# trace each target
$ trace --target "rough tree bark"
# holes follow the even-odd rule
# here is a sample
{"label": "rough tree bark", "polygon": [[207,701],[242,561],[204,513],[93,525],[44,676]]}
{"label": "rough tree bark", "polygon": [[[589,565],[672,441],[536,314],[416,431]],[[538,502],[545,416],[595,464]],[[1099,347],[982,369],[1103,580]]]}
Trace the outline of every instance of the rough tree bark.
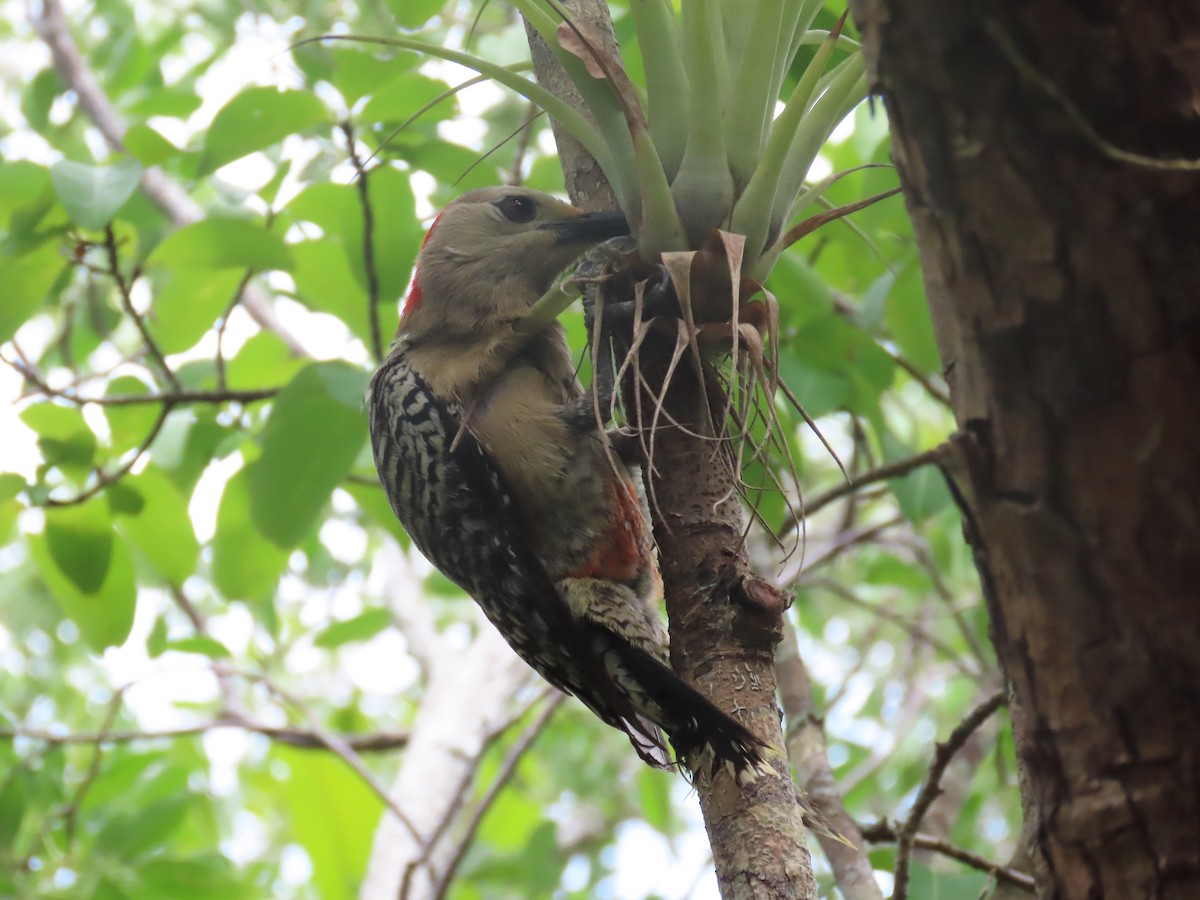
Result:
{"label": "rough tree bark", "polygon": [[1129,3],[1116,0],[1029,0],[1007,3],[960,0],[851,0],[875,80],[889,113],[895,159],[919,242],[930,304],[960,431],[957,449],[966,525],[987,594],[994,641],[1015,699],[1014,724],[1041,897],[1193,899],[1200,895],[1200,168],[1200,113],[1200,5],[1191,2]]}
{"label": "rough tree bark", "polygon": [[[783,605],[773,590],[753,574],[742,544],[744,519],[729,472],[717,455],[719,444],[689,436],[685,431],[665,424],[657,434],[654,454],[655,536],[658,544],[670,625],[672,660],[676,671],[772,745],[770,760],[778,774],[739,789],[724,773],[712,782],[698,778],[697,791],[713,852],[719,886],[725,898],[817,898],[802,815],[784,753],[772,652],[781,637]],[[666,415],[691,431],[704,431],[704,419],[699,382],[684,363],[677,371],[664,406]],[[574,202],[586,208],[599,208],[596,163],[571,140],[562,151],[567,188]],[[534,34],[530,40],[538,81],[578,106],[579,100],[547,48]],[[571,0],[562,4],[574,18],[596,24],[611,40],[612,26],[603,0]],[[670,347],[642,353],[642,370],[653,385],[662,374]]]}

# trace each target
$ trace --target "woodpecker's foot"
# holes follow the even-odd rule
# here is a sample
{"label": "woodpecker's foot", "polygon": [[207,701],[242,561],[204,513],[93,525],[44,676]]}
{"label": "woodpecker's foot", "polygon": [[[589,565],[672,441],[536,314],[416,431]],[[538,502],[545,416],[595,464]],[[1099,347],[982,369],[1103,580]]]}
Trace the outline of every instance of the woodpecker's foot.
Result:
{"label": "woodpecker's foot", "polygon": [[[641,300],[641,317],[643,321],[660,316],[680,318],[681,310],[676,292],[668,271],[664,265],[658,264],[658,273],[644,280],[644,291]],[[638,306],[638,300],[626,300],[617,302],[606,302],[603,309],[603,314],[607,324],[627,325],[633,322]]]}
{"label": "woodpecker's foot", "polygon": [[643,461],[643,448],[638,432],[628,426],[609,429],[607,435],[610,444],[619,459],[628,465],[641,465]]}
{"label": "woodpecker's foot", "polygon": [[560,415],[569,428],[576,433],[599,432],[604,430],[604,424],[609,421],[613,394],[611,390],[600,394],[597,402],[595,384],[580,396],[567,404]]}

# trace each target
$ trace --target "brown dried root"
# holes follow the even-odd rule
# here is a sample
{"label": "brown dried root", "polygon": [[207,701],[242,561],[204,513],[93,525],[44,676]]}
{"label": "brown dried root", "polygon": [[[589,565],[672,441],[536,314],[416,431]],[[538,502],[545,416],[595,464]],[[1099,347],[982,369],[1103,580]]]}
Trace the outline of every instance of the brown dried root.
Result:
{"label": "brown dried root", "polygon": [[[665,253],[657,270],[638,262],[632,254],[610,249],[601,270],[582,266],[578,282],[592,287],[589,317],[594,378],[613,386],[628,383],[634,409],[622,411],[618,391],[594,392],[592,412],[602,433],[610,421],[626,420],[636,433],[645,465],[653,474],[658,429],[665,424],[698,439],[713,442],[734,487],[755,522],[766,526],[757,506],[767,490],[794,494],[803,502],[796,459],[776,402],[781,396],[793,405],[843,471],[843,463],[778,373],[779,311],[777,299],[756,280],[742,276],[744,237],[715,229],[700,250]],[[685,427],[665,408],[669,389],[686,359],[698,381],[701,400],[698,430]],[[653,385],[641,368],[640,351],[652,337],[662,340],[666,356],[662,376]],[[625,306],[631,324],[616,335],[606,317],[614,308]],[[755,486],[746,482],[741,473],[756,462],[762,465],[763,481]],[[678,311],[663,309],[664,274]],[[803,523],[789,554],[803,546]],[[648,478],[649,501],[657,509],[652,478]],[[727,357],[731,361],[724,374],[715,361]]]}

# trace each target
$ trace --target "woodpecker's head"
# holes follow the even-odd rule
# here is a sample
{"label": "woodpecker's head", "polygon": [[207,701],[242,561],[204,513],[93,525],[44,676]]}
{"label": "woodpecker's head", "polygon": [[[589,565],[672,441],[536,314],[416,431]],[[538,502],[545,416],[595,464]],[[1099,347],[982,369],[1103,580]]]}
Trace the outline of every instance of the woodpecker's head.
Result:
{"label": "woodpecker's head", "polygon": [[590,245],[629,232],[624,216],[619,213],[586,213],[549,195],[521,187],[495,187],[470,191],[449,204],[432,224],[419,255],[413,285],[401,319],[400,330],[416,338],[439,335],[478,335],[520,317],[551,285],[555,276]]}

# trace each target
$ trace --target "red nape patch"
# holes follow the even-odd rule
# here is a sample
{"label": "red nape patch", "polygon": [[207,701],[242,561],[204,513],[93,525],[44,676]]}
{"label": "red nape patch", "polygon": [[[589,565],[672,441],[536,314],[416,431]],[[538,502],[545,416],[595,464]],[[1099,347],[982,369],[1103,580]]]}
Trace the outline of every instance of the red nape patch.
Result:
{"label": "red nape patch", "polygon": [[[420,272],[419,266],[414,274],[413,282],[404,304],[403,315],[413,312],[421,306],[423,295],[420,284]],[[432,222],[421,244],[422,251],[428,243],[441,218],[441,212]]]}

